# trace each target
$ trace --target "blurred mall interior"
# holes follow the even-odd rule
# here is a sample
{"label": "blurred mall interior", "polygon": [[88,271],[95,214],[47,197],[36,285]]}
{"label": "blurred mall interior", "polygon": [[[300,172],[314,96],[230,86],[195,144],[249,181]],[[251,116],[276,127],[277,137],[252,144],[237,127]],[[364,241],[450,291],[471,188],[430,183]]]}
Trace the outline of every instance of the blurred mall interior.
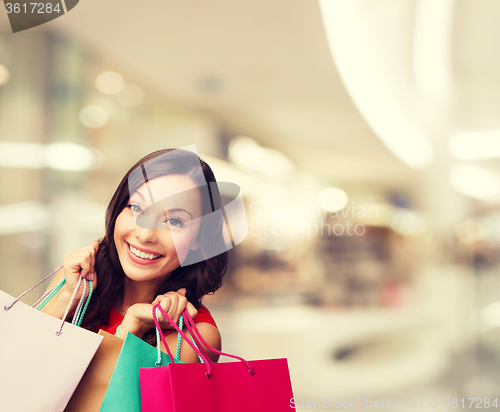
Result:
{"label": "blurred mall interior", "polygon": [[104,235],[104,211],[123,174],[141,157],[157,149],[195,145],[199,154],[212,166],[218,180],[240,185],[248,219],[248,236],[230,252],[230,265],[222,288],[204,301],[220,327],[224,350],[251,359],[287,357],[296,400],[367,398],[372,400],[439,401],[439,409],[445,409],[445,398],[497,398],[500,360],[500,114],[500,2],[493,0],[340,0],[171,1],[85,0],[63,17],[33,29],[12,34],[6,14],[0,14],[0,289],[17,296],[60,264],[64,254]]}

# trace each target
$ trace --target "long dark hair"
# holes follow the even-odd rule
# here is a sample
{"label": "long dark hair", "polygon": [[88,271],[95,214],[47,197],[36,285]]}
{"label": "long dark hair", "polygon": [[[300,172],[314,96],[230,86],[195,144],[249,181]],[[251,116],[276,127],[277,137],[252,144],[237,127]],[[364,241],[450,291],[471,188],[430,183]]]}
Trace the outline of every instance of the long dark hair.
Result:
{"label": "long dark hair", "polygon": [[[209,184],[217,181],[209,165],[192,152],[180,149],[166,149],[154,152],[142,158],[126,173],[115,192],[106,210],[105,223],[105,235],[102,239],[96,256],[95,269],[97,277],[97,286],[82,324],[86,329],[95,330],[98,325],[108,325],[111,304],[123,296],[125,274],[120,263],[114,240],[114,232],[116,219],[128,203],[130,194],[136,191],[144,182],[143,173],[137,173],[147,162],[147,179],[151,180],[157,177],[174,174],[189,176],[199,186],[206,184],[210,187],[211,198],[206,195],[207,191],[199,190],[202,197],[202,215],[205,215],[221,207],[220,195],[216,184]],[[201,254],[202,258],[196,263],[184,267],[180,266],[158,285],[156,295],[186,287],[186,297],[196,308],[200,307],[203,296],[214,292],[220,288],[223,276],[226,271],[228,262],[228,251],[214,257],[209,248],[215,243],[220,244],[223,224],[222,220],[209,228],[200,225],[200,249],[188,252]]]}

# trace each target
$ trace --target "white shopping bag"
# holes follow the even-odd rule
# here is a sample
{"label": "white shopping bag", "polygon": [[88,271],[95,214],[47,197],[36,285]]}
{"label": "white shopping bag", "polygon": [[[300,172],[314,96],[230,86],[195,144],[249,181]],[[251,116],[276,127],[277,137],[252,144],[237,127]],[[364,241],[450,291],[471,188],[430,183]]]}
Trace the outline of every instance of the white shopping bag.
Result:
{"label": "white shopping bag", "polygon": [[0,412],[62,412],[65,408],[104,337],[41,312],[0,290]]}

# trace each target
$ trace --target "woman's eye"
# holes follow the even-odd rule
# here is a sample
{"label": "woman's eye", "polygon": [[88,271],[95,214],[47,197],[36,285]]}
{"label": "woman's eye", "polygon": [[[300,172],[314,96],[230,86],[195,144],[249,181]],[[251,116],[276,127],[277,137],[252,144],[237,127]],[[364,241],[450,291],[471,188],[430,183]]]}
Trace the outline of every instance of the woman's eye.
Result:
{"label": "woman's eye", "polygon": [[131,204],[127,206],[127,207],[131,209],[134,214],[141,214],[142,212],[142,210],[140,206],[136,204]]}
{"label": "woman's eye", "polygon": [[171,217],[166,220],[166,221],[170,226],[177,227],[183,227],[184,225],[184,223],[180,219],[173,217]]}

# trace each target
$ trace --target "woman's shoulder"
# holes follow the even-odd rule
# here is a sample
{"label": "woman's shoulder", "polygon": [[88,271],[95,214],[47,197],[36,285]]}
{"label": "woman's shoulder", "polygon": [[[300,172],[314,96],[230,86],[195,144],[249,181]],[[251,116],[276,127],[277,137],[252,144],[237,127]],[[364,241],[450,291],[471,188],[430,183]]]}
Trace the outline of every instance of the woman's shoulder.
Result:
{"label": "woman's shoulder", "polygon": [[196,323],[208,323],[212,325],[217,328],[216,322],[215,321],[213,317],[207,307],[202,304],[199,308],[198,310],[198,314],[194,317],[193,321]]}

